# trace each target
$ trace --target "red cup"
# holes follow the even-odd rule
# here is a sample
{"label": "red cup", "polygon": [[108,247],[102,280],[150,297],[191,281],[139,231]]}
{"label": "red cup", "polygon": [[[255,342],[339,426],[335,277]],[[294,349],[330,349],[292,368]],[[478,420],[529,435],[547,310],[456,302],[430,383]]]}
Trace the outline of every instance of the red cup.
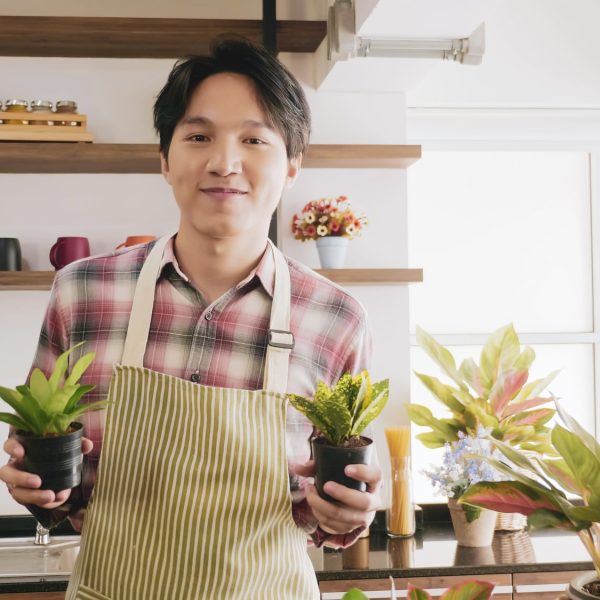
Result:
{"label": "red cup", "polygon": [[70,263],[79,259],[90,256],[90,248],[88,238],[84,237],[59,237],[56,242],[52,247],[50,251],[50,261],[57,271]]}

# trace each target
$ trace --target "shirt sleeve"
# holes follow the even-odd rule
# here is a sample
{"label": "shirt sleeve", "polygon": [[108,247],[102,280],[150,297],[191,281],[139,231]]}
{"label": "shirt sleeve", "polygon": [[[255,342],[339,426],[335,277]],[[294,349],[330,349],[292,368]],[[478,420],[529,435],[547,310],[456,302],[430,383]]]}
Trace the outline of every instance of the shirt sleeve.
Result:
{"label": "shirt sleeve", "polygon": [[[292,492],[292,515],[296,524],[306,532],[316,547],[326,546],[336,548],[344,548],[350,546],[356,541],[366,528],[360,527],[346,534],[331,534],[321,529],[306,499],[306,484],[313,483],[312,478],[300,478],[294,474],[290,474],[290,480]],[[357,374],[370,368],[372,353],[372,338],[365,317],[350,348],[340,368],[340,377],[345,373]],[[373,462],[378,465],[377,453],[374,448]],[[370,438],[372,434],[369,426],[365,432]],[[295,485],[291,482],[295,481]]]}

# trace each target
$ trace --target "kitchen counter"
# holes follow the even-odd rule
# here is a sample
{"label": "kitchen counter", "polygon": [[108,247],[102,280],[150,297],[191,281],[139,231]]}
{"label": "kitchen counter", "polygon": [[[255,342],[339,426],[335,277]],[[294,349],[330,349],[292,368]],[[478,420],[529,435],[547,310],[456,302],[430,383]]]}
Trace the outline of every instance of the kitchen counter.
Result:
{"label": "kitchen counter", "polygon": [[[514,584],[510,574],[563,572],[568,581],[570,572],[590,570],[592,565],[579,538],[575,534],[548,530],[535,532],[497,533],[491,546],[477,549],[458,547],[449,524],[431,524],[411,539],[389,539],[383,531],[372,531],[370,537],[361,539],[351,548],[340,550],[310,548],[309,553],[322,588],[324,598],[340,598],[340,591],[354,584],[371,590],[375,580],[381,580],[378,589],[389,589],[387,579],[390,575],[399,580],[415,579],[419,583],[439,581],[449,586],[459,576],[481,577],[490,574],[497,576],[498,589],[507,589]],[[0,538],[0,593],[65,591],[76,552],[73,536],[53,536],[50,547],[33,547],[31,538]],[[500,594],[498,598],[513,597]]]}

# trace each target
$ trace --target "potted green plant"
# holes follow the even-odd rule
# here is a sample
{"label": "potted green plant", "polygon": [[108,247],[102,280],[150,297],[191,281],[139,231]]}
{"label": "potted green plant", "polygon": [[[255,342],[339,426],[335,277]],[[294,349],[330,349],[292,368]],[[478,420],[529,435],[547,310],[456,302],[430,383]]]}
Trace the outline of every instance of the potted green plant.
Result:
{"label": "potted green plant", "polygon": [[[494,331],[485,341],[478,365],[472,358],[464,359],[458,368],[452,354],[423,329],[417,327],[417,342],[436,363],[453,384],[445,383],[433,376],[415,372],[420,381],[450,412],[450,417],[436,418],[430,409],[418,404],[410,404],[406,407],[412,422],[431,429],[416,436],[426,447],[437,448],[458,440],[460,433],[473,437],[481,426],[490,430],[492,437],[528,451],[551,454],[553,450],[548,441],[549,429],[545,424],[556,414],[553,408],[542,406],[552,401],[552,397],[541,395],[559,372],[554,371],[542,379],[529,381],[529,370],[535,358],[535,353],[531,347],[521,348],[519,338],[511,323]],[[497,528],[517,530],[525,526],[525,519],[499,516]]]}
{"label": "potted green plant", "polygon": [[448,498],[448,506],[458,546],[474,548],[490,546],[493,540],[496,512],[458,504],[459,499],[470,486],[481,480],[498,480],[502,476],[483,459],[498,454],[488,437],[485,430],[481,427],[475,436],[469,436],[459,432],[459,439],[444,446],[442,465],[431,466],[423,471],[430,480],[436,490]]}
{"label": "potted green plant", "polygon": [[[459,583],[447,589],[440,598],[440,600],[488,600],[491,596],[495,585],[489,582],[473,580]],[[408,593],[407,596],[408,600],[431,600],[431,596],[428,592],[409,583],[407,589]],[[345,593],[341,600],[368,600],[368,597],[359,588],[353,588]],[[391,600],[397,600],[396,592],[393,579],[391,576]]]}
{"label": "potted green plant", "polygon": [[333,481],[360,491],[365,491],[365,484],[346,476],[344,472],[345,467],[350,464],[369,464],[373,441],[369,438],[360,435],[364,430],[381,412],[387,403],[389,392],[389,379],[372,384],[368,372],[364,371],[358,375],[344,374],[332,389],[322,381],[318,383],[314,397],[310,399],[294,394],[287,394],[291,404],[308,418],[318,431],[318,435],[311,440],[312,455],[315,461],[315,481],[317,490],[320,496],[328,500],[334,500],[322,489],[326,481]]}
{"label": "potted green plant", "polygon": [[0,386],[0,397],[14,410],[15,414],[0,412],[0,420],[16,428],[16,439],[25,447],[24,470],[39,475],[42,481],[41,489],[58,491],[75,487],[81,482],[82,452],[81,448],[82,424],[75,421],[85,412],[102,409],[109,401],[100,401],[88,404],[80,404],[81,398],[93,389],[95,385],[82,385],[77,383],[95,358],[95,353],[91,352],[84,355],[75,363],[66,378],[69,354],[85,342],[81,342],[60,355],[49,379],[39,368],[33,369],[27,384],[12,389]]}
{"label": "potted green plant", "polygon": [[[495,469],[509,473],[513,480],[496,482],[482,481],[472,486],[462,495],[460,502],[466,505],[487,508],[502,512],[526,514],[531,527],[554,527],[577,532],[592,560],[596,570],[572,581],[569,587],[569,597],[576,599],[585,598],[589,599],[600,598],[600,444],[573,418],[557,405],[559,414],[565,426],[556,423],[551,432],[551,442],[557,457],[545,457],[520,451],[503,442],[494,442],[497,447],[511,464],[495,459],[486,459]],[[514,473],[512,465],[518,465],[519,471]]]}

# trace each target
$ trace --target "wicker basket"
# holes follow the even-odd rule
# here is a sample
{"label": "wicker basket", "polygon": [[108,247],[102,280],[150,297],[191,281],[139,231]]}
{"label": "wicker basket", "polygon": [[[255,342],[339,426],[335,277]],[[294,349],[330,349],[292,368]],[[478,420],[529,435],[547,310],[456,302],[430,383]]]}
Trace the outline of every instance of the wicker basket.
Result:
{"label": "wicker basket", "polygon": [[492,542],[492,549],[496,564],[526,564],[535,563],[535,553],[528,531],[519,531],[510,533],[497,533]]}
{"label": "wicker basket", "polygon": [[495,528],[496,531],[519,531],[524,529],[527,525],[527,518],[525,515],[518,513],[503,513],[499,512],[497,516]]}

